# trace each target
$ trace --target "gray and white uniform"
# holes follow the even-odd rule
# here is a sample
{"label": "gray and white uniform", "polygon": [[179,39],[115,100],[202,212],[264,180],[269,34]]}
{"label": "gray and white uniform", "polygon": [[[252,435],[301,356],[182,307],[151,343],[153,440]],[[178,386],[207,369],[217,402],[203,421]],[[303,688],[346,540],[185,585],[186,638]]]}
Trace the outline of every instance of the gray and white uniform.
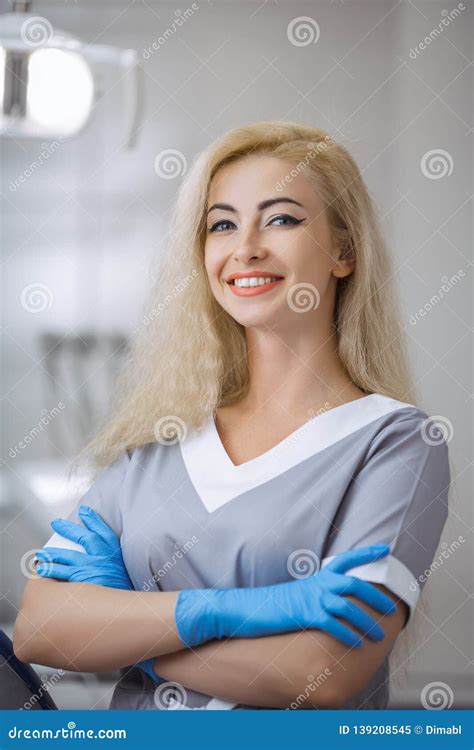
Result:
{"label": "gray and white uniform", "polygon": [[[124,561],[135,589],[153,592],[198,588],[254,587],[286,581],[315,572],[342,551],[375,543],[389,543],[392,554],[381,560],[351,569],[350,575],[383,584],[408,604],[411,619],[425,578],[422,574],[431,565],[447,517],[450,476],[448,448],[443,436],[425,412],[412,405],[374,393],[316,415],[272,449],[236,467],[224,449],[212,415],[199,430],[191,430],[183,441],[168,446],[155,442],[125,453],[101,472],[68,518],[81,524],[77,512],[80,503],[90,504],[120,537]],[[139,668],[123,668],[109,708],[118,709],[166,709],[155,693],[157,685]],[[388,700],[388,656],[362,691],[343,707],[350,709],[384,709]],[[233,708],[237,705],[212,699],[210,695],[184,689],[186,708]],[[45,546],[83,548],[54,533]]]}

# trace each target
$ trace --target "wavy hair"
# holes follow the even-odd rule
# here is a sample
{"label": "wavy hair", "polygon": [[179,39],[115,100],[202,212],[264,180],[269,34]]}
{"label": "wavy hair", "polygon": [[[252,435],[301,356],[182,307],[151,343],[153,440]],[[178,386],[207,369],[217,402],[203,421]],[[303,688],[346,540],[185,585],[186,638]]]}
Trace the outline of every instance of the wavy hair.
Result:
{"label": "wavy hair", "polygon": [[219,305],[211,291],[204,265],[207,202],[210,182],[220,167],[249,154],[267,154],[283,159],[295,169],[305,171],[324,201],[331,230],[346,254],[355,254],[355,272],[338,281],[334,314],[334,321],[339,357],[351,381],[367,393],[379,393],[401,400],[413,393],[393,284],[393,273],[374,206],[354,159],[323,130],[298,123],[271,121],[250,124],[227,131],[197,156],[182,183],[172,208],[166,255],[159,259],[148,299],[144,307],[143,324],[132,341],[116,386],[105,423],[80,453],[79,460],[89,456],[99,468],[109,464],[123,452],[156,440],[157,425],[166,438],[169,428],[179,433],[201,425],[218,407],[238,402],[246,394],[249,384],[245,329]]}

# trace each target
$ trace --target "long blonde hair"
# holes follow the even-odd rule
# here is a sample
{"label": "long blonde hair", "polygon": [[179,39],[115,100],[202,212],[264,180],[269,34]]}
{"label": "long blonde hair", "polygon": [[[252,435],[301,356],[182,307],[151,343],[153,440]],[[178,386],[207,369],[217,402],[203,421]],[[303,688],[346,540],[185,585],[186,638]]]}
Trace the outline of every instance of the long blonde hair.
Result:
{"label": "long blonde hair", "polygon": [[201,425],[217,407],[238,402],[246,394],[249,383],[245,331],[217,302],[211,291],[204,266],[205,217],[210,181],[221,166],[249,154],[270,154],[306,171],[324,200],[331,228],[346,253],[355,253],[356,269],[351,275],[338,281],[334,320],[340,359],[351,381],[365,392],[375,392],[413,403],[413,395],[393,285],[393,273],[373,204],[356,163],[345,148],[337,144],[325,131],[306,125],[288,122],[258,122],[233,129],[216,140],[197,156],[178,193],[171,214],[167,255],[159,260],[149,298],[144,307],[143,325],[132,342],[112,399],[107,420],[78,456],[80,460],[88,456],[99,468],[108,465],[124,451],[155,441],[157,425],[176,427],[178,433]]}

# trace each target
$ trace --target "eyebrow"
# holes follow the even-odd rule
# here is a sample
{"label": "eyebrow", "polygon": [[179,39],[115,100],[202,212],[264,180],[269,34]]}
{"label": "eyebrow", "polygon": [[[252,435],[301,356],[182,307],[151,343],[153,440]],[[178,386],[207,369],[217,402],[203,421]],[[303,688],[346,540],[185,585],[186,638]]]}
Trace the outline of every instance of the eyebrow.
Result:
{"label": "eyebrow", "polygon": [[[257,209],[259,212],[273,205],[280,203],[290,203],[295,204],[304,208],[303,204],[289,197],[281,197],[277,198],[270,198],[263,201],[258,204]],[[236,209],[229,204],[223,203],[215,203],[207,210],[207,216],[213,209],[219,209],[232,212],[237,213]]]}

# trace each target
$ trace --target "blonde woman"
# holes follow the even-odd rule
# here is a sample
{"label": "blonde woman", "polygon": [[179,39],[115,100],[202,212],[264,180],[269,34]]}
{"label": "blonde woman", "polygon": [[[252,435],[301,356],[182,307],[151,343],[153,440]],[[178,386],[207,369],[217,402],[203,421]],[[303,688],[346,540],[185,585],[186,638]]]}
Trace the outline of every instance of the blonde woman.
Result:
{"label": "blonde woman", "polygon": [[450,475],[447,443],[413,400],[392,284],[393,276],[368,190],[351,155],[321,130],[296,123],[262,122],[230,130],[200,154],[182,185],[171,220],[168,254],[158,269],[143,329],[135,341],[118,387],[109,420],[85,450],[102,471],[67,521],[52,522],[56,532],[44,549],[38,577],[28,583],[13,637],[20,659],[83,671],[122,670],[110,707],[131,709],[194,708],[386,708],[388,699],[389,653],[417,607],[423,572],[432,561],[447,516]]}

